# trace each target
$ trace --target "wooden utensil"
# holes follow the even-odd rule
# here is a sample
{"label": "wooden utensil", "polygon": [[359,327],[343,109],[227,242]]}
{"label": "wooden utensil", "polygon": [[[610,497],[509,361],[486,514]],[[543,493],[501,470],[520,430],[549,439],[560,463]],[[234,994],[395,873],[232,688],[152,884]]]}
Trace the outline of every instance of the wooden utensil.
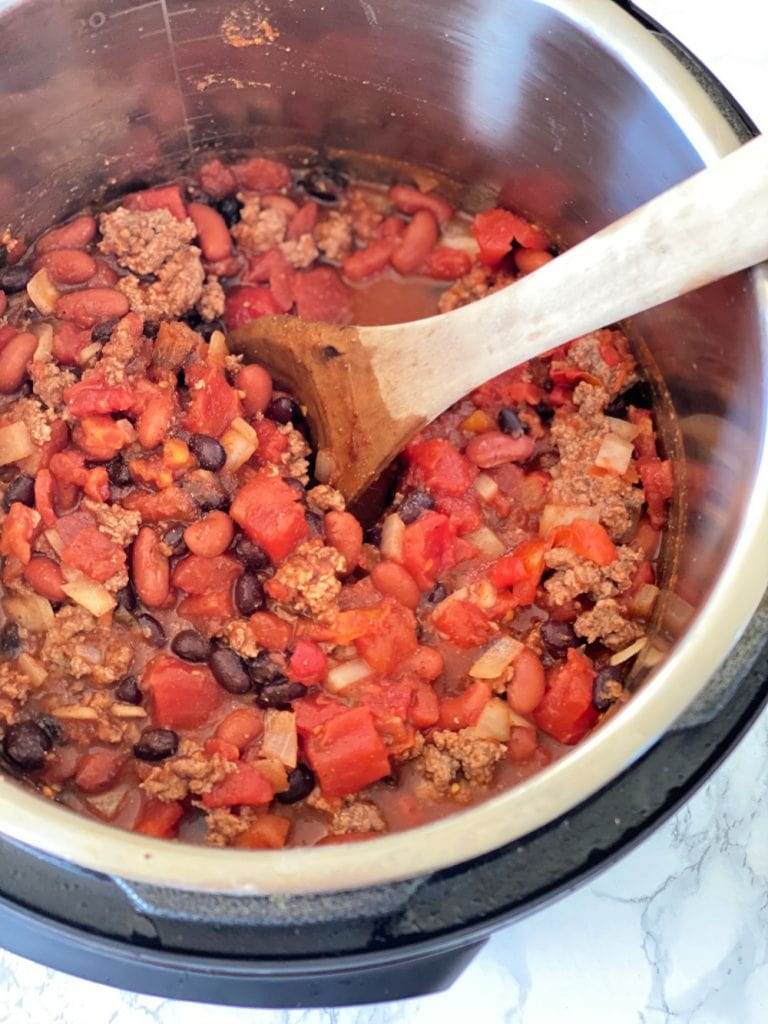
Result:
{"label": "wooden utensil", "polygon": [[363,492],[419,429],[472,389],[501,372],[583,334],[652,307],[768,258],[768,138],[759,136],[714,165],[674,187],[503,290],[448,313],[418,321],[389,326],[341,327],[284,316],[264,316],[232,331],[228,339],[230,348],[263,365],[305,405],[318,452],[317,478],[333,483],[351,500]]}

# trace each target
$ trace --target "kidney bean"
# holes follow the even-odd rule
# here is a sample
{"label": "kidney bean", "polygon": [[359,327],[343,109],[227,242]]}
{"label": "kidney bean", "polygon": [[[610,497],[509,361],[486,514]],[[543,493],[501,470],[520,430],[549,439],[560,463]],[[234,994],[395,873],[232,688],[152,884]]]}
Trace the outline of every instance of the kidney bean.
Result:
{"label": "kidney bean", "polygon": [[96,236],[97,224],[95,218],[87,215],[81,215],[63,226],[53,229],[41,237],[36,244],[35,250],[38,255],[61,249],[80,249],[91,243]]}
{"label": "kidney bean", "polygon": [[264,729],[264,716],[261,711],[253,707],[240,707],[230,713],[220,722],[215,731],[215,738],[231,744],[242,751],[255,739],[261,735]]}
{"label": "kidney bean", "polygon": [[468,459],[475,465],[481,468],[490,468],[502,465],[509,462],[523,462],[530,457],[536,444],[533,439],[526,435],[518,437],[511,437],[499,431],[489,431],[475,437],[468,445],[465,452]]}
{"label": "kidney bean", "polygon": [[402,664],[402,672],[412,672],[422,679],[429,681],[436,680],[444,670],[444,659],[442,655],[436,648],[424,645],[420,645]]}
{"label": "kidney bean", "polygon": [[281,396],[270,401],[264,412],[265,417],[283,425],[294,422],[301,416],[301,412],[297,402],[286,396]]}
{"label": "kidney bean", "polygon": [[175,413],[174,397],[173,393],[169,390],[158,390],[150,399],[138,418],[136,424],[137,438],[144,449],[151,450],[159,445],[168,437]]}
{"label": "kidney bean", "polygon": [[258,578],[254,573],[244,572],[235,582],[233,594],[236,608],[243,616],[249,616],[264,606],[265,595],[263,586]]}
{"label": "kidney bean", "polygon": [[119,776],[125,762],[125,756],[114,751],[104,749],[88,752],[79,760],[74,780],[77,785],[84,793],[96,793],[103,792],[112,786]]}
{"label": "kidney bean", "polygon": [[175,731],[162,728],[148,728],[143,730],[138,741],[133,748],[134,756],[141,760],[152,762],[158,762],[174,755],[178,749],[179,737]]}
{"label": "kidney bean", "polygon": [[3,750],[8,759],[19,768],[25,771],[31,771],[41,768],[45,762],[45,756],[52,748],[52,740],[46,731],[33,721],[25,720],[12,725],[7,729],[3,738]]}
{"label": "kidney bean", "polygon": [[108,287],[96,287],[67,293],[57,300],[55,307],[55,315],[63,320],[71,321],[80,327],[91,328],[100,323],[122,317],[129,312],[129,303],[127,297],[116,289]]}
{"label": "kidney bean", "polygon": [[298,240],[303,234],[311,234],[317,223],[319,212],[319,206],[314,202],[310,200],[301,205],[290,221],[286,233],[286,240]]}
{"label": "kidney bean", "polygon": [[404,499],[397,511],[398,515],[403,522],[408,525],[416,521],[424,511],[430,510],[435,507],[435,502],[431,495],[425,491],[421,490],[416,490],[409,493]]}
{"label": "kidney bean", "polygon": [[36,261],[36,268],[43,267],[47,270],[51,280],[58,284],[69,285],[82,284],[89,280],[96,274],[97,265],[93,258],[87,253],[77,249],[60,249],[45,254]]}
{"label": "kidney bean", "polygon": [[273,382],[270,374],[265,368],[257,364],[249,364],[242,367],[238,372],[235,383],[237,388],[244,393],[243,404],[246,413],[250,416],[254,416],[265,411],[269,405],[272,397]]}
{"label": "kidney bean", "polygon": [[115,697],[118,701],[135,705],[141,704],[142,698],[142,693],[137,680],[136,676],[130,675],[123,678],[117,685],[114,692]]}
{"label": "kidney bean", "polygon": [[24,568],[23,576],[26,582],[39,594],[51,601],[58,602],[63,602],[67,600],[67,595],[62,589],[65,579],[59,565],[50,558],[43,556],[33,556]]}
{"label": "kidney bean", "polygon": [[213,558],[223,554],[227,549],[232,541],[234,534],[234,525],[230,517],[223,511],[214,510],[210,512],[200,520],[187,527],[184,532],[184,539],[187,546],[192,553],[203,557]]}
{"label": "kidney bean", "polygon": [[362,552],[363,538],[363,532],[361,524],[351,513],[333,510],[324,515],[324,528],[327,542],[343,555],[346,563],[346,571],[351,572],[357,567]]}
{"label": "kidney bean", "polygon": [[0,289],[0,318],[6,313],[8,306],[8,302],[6,294],[4,290]]}
{"label": "kidney bean", "polygon": [[511,728],[507,744],[507,756],[510,761],[517,763],[527,762],[533,755],[537,748],[537,735],[535,727],[531,723],[530,727],[516,725]]}
{"label": "kidney bean", "polygon": [[248,692],[252,687],[252,682],[243,660],[231,648],[222,646],[214,649],[208,659],[208,666],[219,684],[230,693],[241,694]]}
{"label": "kidney bean", "polygon": [[401,238],[400,243],[394,251],[391,260],[392,265],[402,276],[415,272],[422,264],[438,240],[438,227],[433,213],[425,209],[420,209],[414,215],[411,221],[407,226]]}
{"label": "kidney bean", "polygon": [[418,606],[421,595],[419,588],[410,573],[403,567],[394,561],[384,560],[373,567],[371,574],[371,579],[377,590],[386,595],[392,596],[406,607],[414,609]]}
{"label": "kidney bean", "polygon": [[226,451],[216,438],[204,434],[196,433],[190,436],[187,442],[190,450],[197,460],[200,468],[212,472],[216,472],[222,468],[226,461]]}
{"label": "kidney bean", "polygon": [[578,646],[581,641],[576,635],[573,627],[570,622],[547,619],[542,624],[540,632],[541,638],[548,651],[556,655],[564,655],[568,648]]}
{"label": "kidney bean", "polygon": [[140,530],[133,545],[132,558],[132,579],[138,595],[143,604],[149,607],[160,607],[167,601],[170,590],[170,566],[168,557],[162,552],[159,537],[151,527],[144,526]]}
{"label": "kidney bean", "polygon": [[268,194],[260,197],[262,208],[281,210],[290,219],[296,214],[299,208],[298,204],[285,195],[277,194]]}
{"label": "kidney bean", "polygon": [[271,561],[265,550],[259,545],[242,534],[236,540],[234,548],[234,554],[243,565],[247,569],[253,572],[257,572],[271,567]]}
{"label": "kidney bean", "polygon": [[96,259],[96,272],[94,276],[90,281],[89,286],[92,289],[97,287],[110,289],[114,287],[119,279],[117,272],[104,261]]}
{"label": "kidney bean", "polygon": [[0,632],[0,657],[3,660],[9,660],[18,656],[21,652],[23,648],[20,638],[18,624],[11,622],[7,622]]}
{"label": "kidney bean", "polygon": [[227,224],[222,215],[215,209],[199,202],[190,202],[187,207],[189,215],[196,227],[199,245],[206,260],[215,261],[226,259],[231,254],[232,242]]}
{"label": "kidney bean", "polygon": [[288,775],[288,789],[274,795],[279,803],[290,805],[303,799],[311,793],[315,785],[315,776],[311,769],[305,763],[299,763]]}
{"label": "kidney bean", "polygon": [[546,685],[544,668],[537,654],[528,647],[524,647],[518,654],[513,663],[513,674],[506,688],[508,702],[513,711],[519,714],[528,714],[534,710],[540,702],[544,695]]}
{"label": "kidney bean", "polygon": [[193,628],[178,632],[170,644],[170,650],[180,658],[192,662],[206,662],[211,652],[211,646],[208,640]]}
{"label": "kidney bean", "polygon": [[22,291],[26,286],[31,276],[30,270],[22,266],[11,266],[0,271],[0,287],[5,293],[10,294],[16,293]]}
{"label": "kidney bean", "polygon": [[518,269],[522,274],[527,274],[532,272],[554,259],[554,255],[548,252],[523,248],[515,250],[513,258]]}
{"label": "kidney bean", "polygon": [[367,246],[352,253],[343,259],[342,264],[343,273],[349,281],[359,281],[379,272],[389,265],[395,248],[394,241],[390,238],[382,238],[373,241]]}
{"label": "kidney bean", "polygon": [[273,681],[263,685],[256,695],[256,704],[263,708],[289,709],[292,701],[307,695],[307,689],[303,684],[289,681],[286,679]]}
{"label": "kidney bean", "polygon": [[29,364],[37,348],[39,342],[37,337],[29,332],[21,332],[11,339],[2,351],[2,359],[0,359],[0,392],[4,394],[11,394],[17,391],[27,375]]}
{"label": "kidney bean", "polygon": [[3,498],[3,508],[7,513],[10,509],[11,503],[18,502],[29,507],[33,507],[35,502],[34,487],[34,477],[23,474],[14,479],[9,485]]}
{"label": "kidney bean", "polygon": [[405,213],[414,214],[420,210],[429,210],[440,223],[444,223],[452,218],[454,212],[451,206],[444,200],[432,194],[424,193],[414,187],[398,184],[391,187],[389,191],[389,197],[396,208]]}

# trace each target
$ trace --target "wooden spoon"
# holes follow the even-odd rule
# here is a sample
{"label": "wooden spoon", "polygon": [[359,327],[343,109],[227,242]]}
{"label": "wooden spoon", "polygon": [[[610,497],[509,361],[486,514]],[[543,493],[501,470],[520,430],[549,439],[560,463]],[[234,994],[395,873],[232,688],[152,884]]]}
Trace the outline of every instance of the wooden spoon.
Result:
{"label": "wooden spoon", "polygon": [[472,389],[501,372],[583,334],[652,307],[768,258],[768,138],[759,136],[717,163],[674,187],[505,289],[451,312],[422,320],[389,326],[341,327],[284,316],[264,316],[232,331],[227,339],[231,349],[269,368],[274,377],[304,403],[318,450],[316,476],[333,484],[350,500],[363,493],[419,429]]}

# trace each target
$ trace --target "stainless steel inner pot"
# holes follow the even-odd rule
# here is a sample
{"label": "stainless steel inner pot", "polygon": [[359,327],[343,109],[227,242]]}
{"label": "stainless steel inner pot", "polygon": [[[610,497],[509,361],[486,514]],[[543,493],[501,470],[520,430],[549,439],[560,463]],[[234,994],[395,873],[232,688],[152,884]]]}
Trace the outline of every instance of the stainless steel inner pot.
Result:
{"label": "stainless steel inner pot", "polygon": [[[737,146],[737,133],[706,92],[655,37],[610,0],[338,0],[325,4],[286,0],[121,2],[72,0],[0,0],[0,223],[30,238],[83,205],[178,174],[213,152],[230,155],[271,150],[301,158],[320,151],[368,153],[438,171],[460,183],[457,198],[470,209],[500,198],[553,229],[570,245]],[[708,684],[760,601],[768,580],[766,449],[766,277],[764,269],[738,275],[636,318],[664,378],[679,421],[679,557],[645,666],[653,670],[625,709],[567,757],[511,792],[434,824],[363,845],[253,853],[185,846],[123,833],[66,811],[5,778],[0,779],[0,831],[40,850],[114,876],[171,886],[232,893],[331,892],[422,875],[501,846],[555,819],[614,778],[675,723],[692,702],[715,714],[719,697]]]}

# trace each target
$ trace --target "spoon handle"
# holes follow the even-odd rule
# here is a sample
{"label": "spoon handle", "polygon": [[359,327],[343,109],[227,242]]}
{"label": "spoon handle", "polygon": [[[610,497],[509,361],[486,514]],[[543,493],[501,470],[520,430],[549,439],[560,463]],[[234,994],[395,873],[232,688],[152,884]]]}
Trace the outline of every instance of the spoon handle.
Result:
{"label": "spoon handle", "polygon": [[717,163],[672,188],[559,256],[532,274],[481,301],[443,315],[406,325],[359,330],[364,346],[370,336],[372,366],[393,419],[417,412],[429,421],[465,393],[504,370],[581,335],[657,305],[768,258],[768,137],[758,136]]}

